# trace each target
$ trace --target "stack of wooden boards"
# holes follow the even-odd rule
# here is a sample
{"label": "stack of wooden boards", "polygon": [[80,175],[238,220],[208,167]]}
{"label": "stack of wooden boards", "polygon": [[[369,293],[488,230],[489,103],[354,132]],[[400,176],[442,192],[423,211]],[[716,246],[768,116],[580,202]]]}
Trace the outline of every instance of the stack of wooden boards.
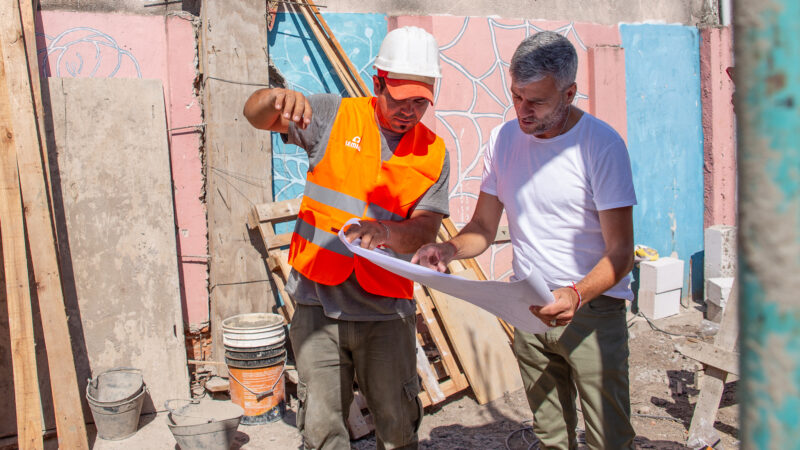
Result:
{"label": "stack of wooden boards", "polygon": [[[417,370],[422,380],[423,392],[419,395],[424,406],[434,405],[471,386],[478,403],[483,404],[501,397],[506,392],[521,388],[522,384],[510,345],[510,336],[495,316],[475,306],[424,286],[415,285],[414,296],[417,306]],[[294,304],[284,289],[290,270],[287,247],[292,233],[275,234],[275,224],[297,219],[301,199],[254,205],[249,222],[250,227],[259,231],[268,253],[266,261],[283,302],[279,309],[289,323],[294,311]],[[350,411],[349,425],[352,437],[358,438],[370,432],[372,427],[364,398],[357,393]],[[454,261],[449,267],[451,272],[470,279],[486,279],[475,260]],[[455,226],[446,218],[439,237],[448,240],[455,232]]]}
{"label": "stack of wooden boards", "polygon": [[77,449],[88,448],[88,444],[66,316],[50,198],[47,141],[44,135],[42,98],[36,50],[33,3],[28,0],[0,1],[0,172],[0,228],[13,369],[18,445],[21,449],[43,448],[42,407],[36,364],[33,328],[32,297],[38,300],[49,369],[55,376],[50,377],[59,444],[63,448]]}

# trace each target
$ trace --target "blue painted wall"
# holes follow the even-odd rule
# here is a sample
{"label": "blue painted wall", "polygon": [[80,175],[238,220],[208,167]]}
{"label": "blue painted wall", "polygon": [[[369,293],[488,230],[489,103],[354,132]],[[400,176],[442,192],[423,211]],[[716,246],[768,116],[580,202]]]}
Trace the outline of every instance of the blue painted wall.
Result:
{"label": "blue painted wall", "polygon": [[[288,87],[308,95],[316,93],[337,93],[347,96],[344,88],[315,39],[303,17],[297,14],[277,13],[275,26],[269,33],[269,55],[275,65],[284,76]],[[378,14],[322,13],[323,17],[352,62],[368,86],[372,88],[373,62],[387,30],[386,16]],[[273,134],[273,194],[276,201],[297,198],[302,195],[308,161],[305,151],[296,146],[283,144],[278,134]],[[278,232],[289,231],[288,225],[284,225]]]}
{"label": "blue painted wall", "polygon": [[[702,293],[703,209],[703,144],[700,75],[699,34],[697,28],[677,25],[620,25],[620,33],[625,53],[628,135],[628,144],[639,205],[634,208],[635,243],[653,247],[663,256],[668,256],[674,251],[685,261],[684,296],[688,294],[690,276],[693,294]],[[690,260],[694,269],[690,275]]]}

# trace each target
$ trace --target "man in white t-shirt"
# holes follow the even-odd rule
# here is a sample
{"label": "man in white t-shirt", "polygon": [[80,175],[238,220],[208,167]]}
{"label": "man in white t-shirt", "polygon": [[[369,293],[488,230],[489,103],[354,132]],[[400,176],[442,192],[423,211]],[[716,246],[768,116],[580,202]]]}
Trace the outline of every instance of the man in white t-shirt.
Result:
{"label": "man in white t-shirt", "polygon": [[630,422],[626,302],[632,298],[628,275],[633,265],[633,239],[632,208],[636,201],[628,153],[624,141],[609,125],[573,106],[578,55],[569,40],[555,32],[542,32],[525,39],[516,50],[510,66],[512,96],[517,118],[494,129],[485,150],[483,181],[473,217],[457,236],[448,242],[423,246],[412,261],[444,272],[450,260],[478,256],[493,242],[503,210],[507,213],[512,244],[514,278],[524,278],[533,270],[539,271],[552,291],[556,301],[546,307],[531,307],[531,313],[551,327],[546,333],[534,335],[516,329],[514,347],[533,417],[533,429],[545,449],[576,449],[576,397],[579,392],[586,426],[586,442],[591,449],[614,449],[633,448],[634,431]]}

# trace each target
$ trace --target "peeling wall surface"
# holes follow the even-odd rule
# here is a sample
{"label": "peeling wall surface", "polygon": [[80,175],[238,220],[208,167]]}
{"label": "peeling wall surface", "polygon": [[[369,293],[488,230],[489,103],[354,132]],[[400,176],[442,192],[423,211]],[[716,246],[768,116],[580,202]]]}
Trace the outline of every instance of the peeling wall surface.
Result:
{"label": "peeling wall surface", "polygon": [[208,322],[206,212],[202,200],[204,185],[200,155],[200,129],[192,126],[202,123],[202,108],[193,91],[196,74],[196,42],[192,22],[180,16],[145,16],[58,11],[43,11],[37,19],[37,43],[40,67],[43,75],[48,77],[135,78],[149,78],[161,80],[167,105],[167,117],[169,132],[179,256],[184,322],[191,325]]}
{"label": "peeling wall surface", "polygon": [[628,141],[636,190],[639,203],[634,209],[635,242],[653,247],[664,257],[676,251],[679,258],[692,264],[685,264],[684,297],[688,292],[691,266],[696,266],[692,274],[692,290],[702,289],[702,263],[697,263],[697,255],[703,251],[703,139],[701,119],[699,49],[699,36],[697,28],[673,25],[620,25],[620,31],[626,58]]}

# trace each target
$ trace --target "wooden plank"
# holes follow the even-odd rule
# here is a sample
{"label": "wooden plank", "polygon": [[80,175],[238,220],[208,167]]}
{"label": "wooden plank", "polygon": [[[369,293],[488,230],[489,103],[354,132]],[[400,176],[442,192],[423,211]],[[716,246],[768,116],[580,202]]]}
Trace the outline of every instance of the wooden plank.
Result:
{"label": "wooden plank", "polygon": [[733,374],[739,377],[739,354],[728,350],[724,350],[706,342],[690,340],[681,344],[676,344],[676,348],[679,352],[688,357],[696,360],[706,365],[720,369],[729,374]]}
{"label": "wooden plank", "polygon": [[252,242],[253,237],[246,226],[252,207],[271,200],[271,148],[270,133],[252,128],[242,114],[242,106],[252,92],[268,85],[267,31],[265,22],[266,4],[261,0],[241,0],[233,2],[209,1],[202,2],[199,55],[204,79],[203,100],[206,126],[205,141],[206,195],[208,224],[210,312],[212,339],[212,358],[220,362],[224,355],[221,325],[223,319],[237,314],[271,310],[275,304],[267,268],[263,261],[264,256]]}
{"label": "wooden plank", "polygon": [[350,406],[348,420],[348,427],[352,439],[358,439],[370,433],[375,428],[368,424],[364,416],[360,410],[367,405],[361,393],[356,391]]}
{"label": "wooden plank", "polygon": [[[459,361],[479,403],[484,404],[501,397],[504,393],[522,388],[522,383],[515,357],[507,341],[505,333],[494,315],[476,306],[435,290],[430,290],[432,297]],[[469,269],[455,275],[474,280],[478,277]]]}
{"label": "wooden plank", "polygon": [[[28,63],[28,70],[33,100],[33,105],[40,137],[44,136],[44,117],[42,97],[42,84],[39,69],[35,30],[35,21],[34,12],[38,6],[39,0],[18,0],[19,9]],[[44,167],[46,190],[49,199],[52,199],[51,178],[50,174],[49,159],[47,155],[45,139],[41,139],[40,150]],[[55,211],[51,209],[51,214]],[[54,216],[52,221],[55,222]]]}
{"label": "wooden plank", "polygon": [[305,19],[309,28],[316,39],[318,44],[323,51],[332,67],[339,77],[346,90],[351,97],[356,97],[360,96],[357,85],[353,84],[352,78],[346,73],[346,69],[330,44],[323,29],[318,22],[318,17],[315,16],[308,5],[298,4],[291,4],[294,11],[299,11]]}
{"label": "wooden plank", "polygon": [[299,212],[301,202],[301,198],[259,204],[254,207],[254,211],[259,222],[278,222],[292,220],[296,219]]}
{"label": "wooden plank", "polygon": [[423,319],[428,327],[429,332],[438,350],[448,374],[453,381],[454,385],[460,390],[468,387],[468,383],[466,378],[459,368],[454,358],[450,347],[442,331],[439,323],[431,307],[431,300],[420,285],[415,285],[414,296],[417,303],[417,307]]}
{"label": "wooden plank", "polygon": [[[172,182],[167,136],[163,89],[160,80],[109,78],[50,78],[48,85],[54,155],[57,159],[60,184],[54,187],[63,193],[55,204],[61,218],[61,256],[65,301],[68,312],[79,376],[76,384],[81,392],[88,377],[116,366],[141,368],[152,401],[144,403],[143,413],[151,413],[168,399],[185,397],[190,392],[178,270]],[[108,158],[107,150],[114,148],[114,158]]]}
{"label": "wooden plank", "polygon": [[[687,442],[697,440],[704,429],[713,426],[721,399],[728,373],[721,369],[711,366],[707,366],[700,382],[699,393],[691,421]],[[734,283],[725,308],[718,333],[715,338],[714,346],[724,351],[733,351],[737,343],[739,327],[738,320],[738,284]]]}
{"label": "wooden plank", "polygon": [[445,397],[439,386],[438,380],[435,375],[420,343],[418,339],[416,341],[416,351],[417,371],[421,378],[423,387],[431,403],[438,403],[444,400]]}
{"label": "wooden plank", "polygon": [[295,307],[291,299],[285,290],[285,281],[281,274],[280,275],[281,267],[279,261],[276,261],[281,257],[273,253],[268,256],[267,261],[268,267],[273,275],[273,280],[277,287],[283,301],[283,305],[280,307],[282,314],[286,320],[287,323],[290,323],[295,311]]}
{"label": "wooden plank", "polygon": [[[15,108],[14,125],[18,137],[19,179],[25,211],[25,217],[34,277],[50,374],[57,374],[49,377],[56,423],[60,444],[66,448],[85,449],[88,444],[66,313],[50,203],[50,190],[47,166],[42,165],[47,160],[46,139],[40,139],[39,131],[44,136],[38,62],[36,55],[32,5],[26,0],[9,2],[12,10],[9,21],[8,9],[4,6],[0,28],[4,28],[3,49],[9,51],[8,60],[17,62],[17,69],[9,73],[8,88]],[[8,41],[9,34],[23,39]],[[34,48],[25,49],[26,42]]]}
{"label": "wooden plank", "polygon": [[[465,268],[472,269],[477,276],[477,279],[483,281],[488,279],[480,266],[474,258],[468,258],[460,260],[465,267]],[[459,230],[456,227],[450,218],[444,218],[442,222],[442,227],[446,232],[446,238],[441,240],[447,240],[451,239],[457,235]],[[501,318],[496,318],[505,332],[510,342],[513,342],[514,336],[514,327],[510,325]]]}
{"label": "wooden plank", "polygon": [[42,449],[43,445],[41,417],[41,404],[37,373],[26,245],[20,189],[17,168],[16,145],[14,131],[11,127],[12,113],[6,80],[5,63],[3,48],[5,36],[0,36],[0,234],[2,238],[3,265],[4,269],[6,298],[8,313],[16,411],[18,441],[20,448]]}
{"label": "wooden plank", "polygon": [[358,96],[369,96],[371,92],[369,88],[360,76],[358,71],[349,59],[332,32],[316,6],[313,0],[305,0],[319,23],[333,48],[336,54],[341,60],[345,67],[347,75],[358,88]]}

